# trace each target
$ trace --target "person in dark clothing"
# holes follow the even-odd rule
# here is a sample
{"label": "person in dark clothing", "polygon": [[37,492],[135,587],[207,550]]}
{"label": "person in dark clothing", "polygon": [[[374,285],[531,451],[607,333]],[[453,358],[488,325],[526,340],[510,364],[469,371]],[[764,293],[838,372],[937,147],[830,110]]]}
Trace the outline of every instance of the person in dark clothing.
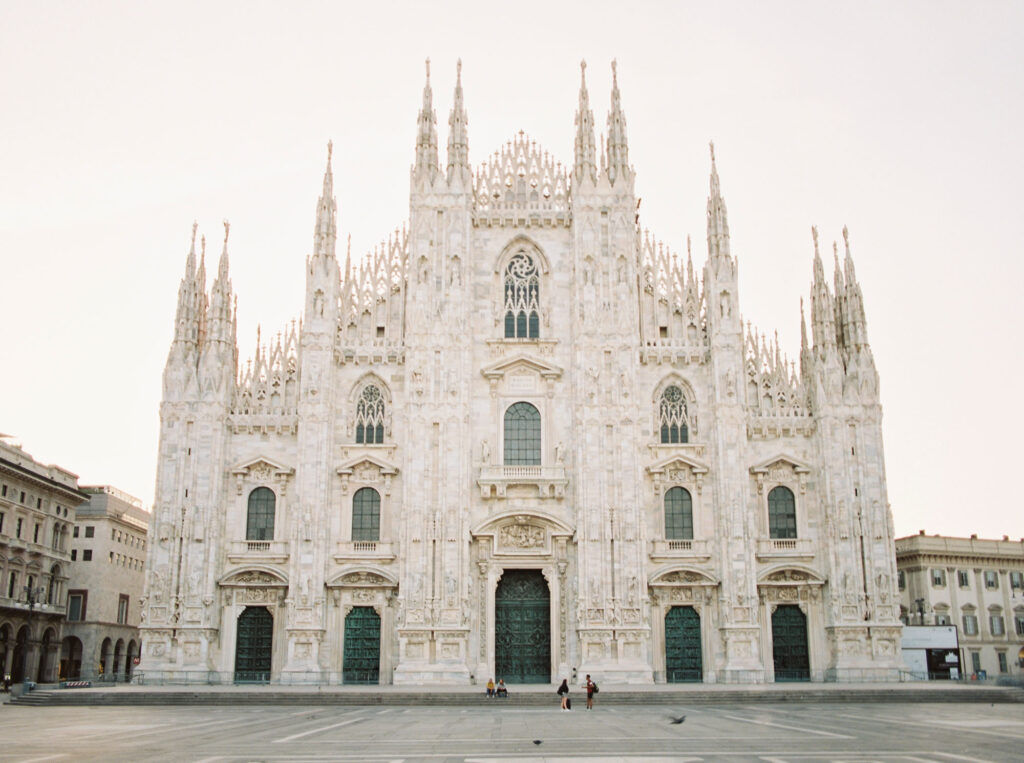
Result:
{"label": "person in dark clothing", "polygon": [[561,710],[565,711],[569,710],[568,704],[568,699],[569,689],[567,679],[564,678],[556,693],[561,697]]}

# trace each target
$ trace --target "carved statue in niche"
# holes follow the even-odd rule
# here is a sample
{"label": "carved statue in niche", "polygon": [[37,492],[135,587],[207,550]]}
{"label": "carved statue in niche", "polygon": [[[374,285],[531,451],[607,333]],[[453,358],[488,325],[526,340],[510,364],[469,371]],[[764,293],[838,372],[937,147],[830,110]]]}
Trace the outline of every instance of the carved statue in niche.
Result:
{"label": "carved statue in niche", "polygon": [[488,465],[490,464],[490,448],[488,440],[484,439],[481,445],[481,460],[483,464]]}

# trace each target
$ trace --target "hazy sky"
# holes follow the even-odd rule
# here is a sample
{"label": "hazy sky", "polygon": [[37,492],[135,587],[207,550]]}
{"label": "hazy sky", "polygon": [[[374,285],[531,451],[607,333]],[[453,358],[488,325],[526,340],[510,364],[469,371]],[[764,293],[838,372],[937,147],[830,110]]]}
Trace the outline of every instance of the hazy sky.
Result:
{"label": "hazy sky", "polygon": [[812,259],[811,224],[819,225],[825,257],[847,223],[881,382],[889,494],[899,535],[917,532],[1021,538],[1024,522],[1016,471],[1021,469],[1021,324],[1024,83],[1024,3],[511,2],[507,3],[0,2],[0,273],[4,324],[0,427],[36,457],[80,473],[82,483],[109,483],[152,503],[162,376],[193,219],[210,239],[213,271],[227,217],[242,361],[252,354],[258,322],[266,339],[299,315],[327,140],[332,138],[341,236],[351,235],[354,255],[362,254],[408,218],[408,181],[426,57],[430,57],[442,147],[458,57],[462,57],[472,164],[477,165],[521,128],[564,163],[570,163],[581,57],[587,59],[591,100],[600,130],[609,105],[610,61],[616,57],[643,225],[678,252],[691,234],[697,266],[704,261],[709,138],[714,140],[740,278],[743,317],[765,332],[776,330],[790,358],[799,351],[799,299],[809,293]]}

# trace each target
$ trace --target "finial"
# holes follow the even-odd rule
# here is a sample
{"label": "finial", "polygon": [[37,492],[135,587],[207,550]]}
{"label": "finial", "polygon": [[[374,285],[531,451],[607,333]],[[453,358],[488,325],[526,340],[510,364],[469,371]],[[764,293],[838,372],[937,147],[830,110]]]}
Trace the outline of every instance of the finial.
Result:
{"label": "finial", "polygon": [[224,218],[223,222],[225,233],[224,243],[226,248],[229,234],[230,224],[228,220]]}
{"label": "finial", "polygon": [[201,258],[204,262],[205,258],[206,240],[205,235],[202,235],[200,240],[201,242]]}
{"label": "finial", "polygon": [[461,86],[461,78],[462,62],[460,57],[457,61],[457,84]]}
{"label": "finial", "polygon": [[329,139],[327,146],[328,152],[328,163],[330,163],[332,157],[333,147],[333,141]]}
{"label": "finial", "polygon": [[844,240],[845,247],[848,251],[849,247],[849,233],[848,229],[846,225],[844,225],[842,231],[842,233]]}
{"label": "finial", "polygon": [[427,81],[429,82],[430,72],[430,60],[428,56],[425,60],[426,74]]}
{"label": "finial", "polygon": [[714,142],[709,140],[710,155],[712,164],[716,163],[715,162]]}
{"label": "finial", "polygon": [[192,226],[191,245],[193,252],[194,250],[195,240],[198,226],[198,222],[194,221]]}
{"label": "finial", "polygon": [[815,253],[818,254],[818,231],[816,226],[812,226],[811,230],[814,244]]}
{"label": "finial", "polygon": [[833,244],[833,249],[834,257],[838,262],[838,246],[836,241],[834,239]]}
{"label": "finial", "polygon": [[691,245],[691,237],[688,233],[686,240],[686,242],[688,258],[690,258],[692,254]]}
{"label": "finial", "polygon": [[613,74],[613,86],[617,86],[617,62],[614,58],[611,63],[611,66]]}

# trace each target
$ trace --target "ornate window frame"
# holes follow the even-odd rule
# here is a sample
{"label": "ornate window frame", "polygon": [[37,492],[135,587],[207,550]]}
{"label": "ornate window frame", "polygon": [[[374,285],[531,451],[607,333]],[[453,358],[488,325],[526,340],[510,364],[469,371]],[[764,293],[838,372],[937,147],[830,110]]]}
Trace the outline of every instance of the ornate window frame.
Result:
{"label": "ornate window frame", "polygon": [[780,453],[750,468],[755,481],[761,507],[761,538],[770,539],[770,521],[768,496],[775,487],[785,487],[793,494],[796,523],[796,538],[787,540],[799,540],[808,538],[808,525],[805,501],[808,476],[811,470],[809,465],[785,453]]}
{"label": "ornate window frame", "polygon": [[[393,401],[390,389],[381,377],[373,372],[367,372],[353,386],[349,396],[349,412],[346,433],[348,441],[356,447],[373,447],[383,445],[387,445],[393,441],[392,425]],[[357,428],[359,424],[359,410],[364,394],[369,387],[375,387],[380,395],[379,405],[383,408],[380,418],[379,424],[382,428],[383,439],[376,441],[376,434],[373,442],[357,442]]]}
{"label": "ornate window frame", "polygon": [[[657,445],[664,447],[675,447],[689,445],[697,441],[698,433],[698,417],[696,411],[696,395],[691,385],[678,374],[674,373],[662,379],[655,388],[651,399],[652,427],[653,439]],[[664,420],[663,411],[665,404],[665,395],[671,387],[678,388],[682,398],[677,402],[683,405],[682,425],[686,427],[686,439],[679,442],[662,442],[661,433]]]}
{"label": "ornate window frame", "polygon": [[[530,237],[520,234],[511,239],[502,250],[495,262],[495,298],[494,323],[502,340],[508,342],[538,342],[550,327],[550,313],[547,308],[550,266],[548,260],[540,246]],[[507,282],[510,268],[514,260],[519,261],[528,256],[533,266],[532,272],[521,274],[536,281],[534,299],[530,301],[528,288],[525,303],[520,297],[524,296],[518,293],[513,299],[512,307],[522,308],[526,315],[526,335],[519,335],[518,314],[516,314],[513,336],[507,336],[506,321],[510,308]],[[532,312],[536,312],[536,324],[531,319]]]}

